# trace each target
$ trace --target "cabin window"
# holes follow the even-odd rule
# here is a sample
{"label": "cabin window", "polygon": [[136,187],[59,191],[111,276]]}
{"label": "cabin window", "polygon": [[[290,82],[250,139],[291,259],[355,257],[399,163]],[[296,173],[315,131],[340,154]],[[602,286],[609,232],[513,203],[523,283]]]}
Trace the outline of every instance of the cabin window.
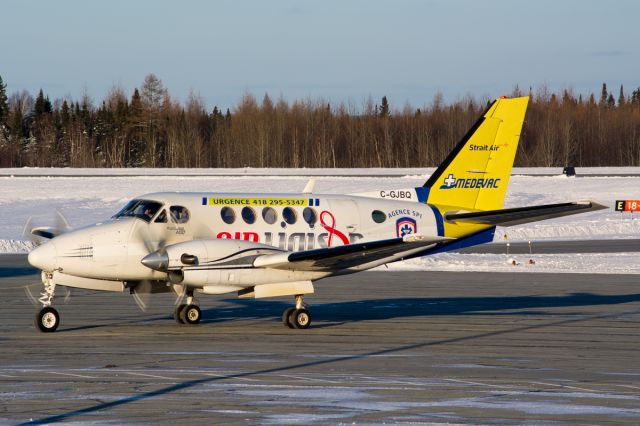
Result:
{"label": "cabin window", "polygon": [[241,211],[241,215],[246,224],[252,224],[254,223],[256,218],[255,211],[250,207],[244,207]]}
{"label": "cabin window", "polygon": [[307,224],[308,223],[312,228],[314,226],[317,221],[317,214],[316,212],[313,208],[307,207],[303,210],[302,216],[303,214],[303,218]]}
{"label": "cabin window", "polygon": [[378,223],[382,223],[386,220],[386,216],[383,212],[378,210],[374,210],[372,213],[372,218],[374,222]]}
{"label": "cabin window", "polygon": [[157,223],[167,223],[167,215],[166,210],[163,209],[154,222]]}
{"label": "cabin window", "polygon": [[224,222],[228,224],[230,224],[234,223],[235,219],[235,213],[233,209],[229,207],[223,207],[221,210],[221,217]]}
{"label": "cabin window", "polygon": [[189,218],[189,211],[185,207],[181,206],[170,206],[170,214],[172,221],[178,224],[182,224],[188,222]]}
{"label": "cabin window", "polygon": [[265,222],[269,224],[274,224],[277,220],[277,213],[274,208],[269,207],[265,207],[262,211],[262,216]]}
{"label": "cabin window", "polygon": [[296,223],[297,217],[296,213],[293,209],[289,207],[285,207],[283,210],[282,214],[283,218],[286,223],[291,225]]}

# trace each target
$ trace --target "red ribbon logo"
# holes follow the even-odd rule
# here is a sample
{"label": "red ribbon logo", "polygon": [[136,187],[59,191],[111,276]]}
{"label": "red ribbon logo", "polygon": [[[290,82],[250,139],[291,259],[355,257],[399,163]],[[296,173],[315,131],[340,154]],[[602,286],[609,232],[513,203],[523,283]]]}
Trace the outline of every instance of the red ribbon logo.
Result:
{"label": "red ribbon logo", "polygon": [[[348,237],[335,228],[335,219],[332,213],[328,211],[322,211],[320,215],[320,222],[324,229],[328,231],[329,235],[327,241],[327,247],[331,247],[332,237],[335,235],[341,240],[344,245],[350,244]],[[327,224],[324,218],[326,214],[329,217],[331,221],[330,225]]]}

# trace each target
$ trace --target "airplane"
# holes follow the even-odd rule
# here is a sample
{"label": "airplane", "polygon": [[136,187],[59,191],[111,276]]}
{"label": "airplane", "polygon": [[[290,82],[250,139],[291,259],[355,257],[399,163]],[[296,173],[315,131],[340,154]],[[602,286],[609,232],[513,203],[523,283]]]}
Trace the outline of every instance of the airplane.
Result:
{"label": "airplane", "polygon": [[30,233],[50,240],[29,252],[28,263],[42,271],[43,290],[39,300],[42,306],[35,316],[36,328],[43,332],[54,332],[60,324],[60,315],[52,305],[56,286],[120,292],[128,290],[139,301],[153,293],[175,292],[180,302],[174,309],[174,318],[180,324],[198,324],[202,318],[196,294],[217,295],[235,292],[239,298],[257,298],[293,296],[295,303],[283,312],[282,321],[288,328],[307,329],[312,318],[303,296],[314,293],[314,283],[323,278],[362,271],[392,262],[453,250],[493,241],[496,226],[509,226],[603,209],[603,205],[593,201],[581,201],[503,209],[503,204],[528,103],[528,97],[511,98],[501,97],[493,102],[421,187],[377,191],[354,195],[314,193],[312,180],[301,193],[212,193],[168,192],[148,194],[133,199],[111,218],[87,227],[66,232],[54,227],[35,227]]}

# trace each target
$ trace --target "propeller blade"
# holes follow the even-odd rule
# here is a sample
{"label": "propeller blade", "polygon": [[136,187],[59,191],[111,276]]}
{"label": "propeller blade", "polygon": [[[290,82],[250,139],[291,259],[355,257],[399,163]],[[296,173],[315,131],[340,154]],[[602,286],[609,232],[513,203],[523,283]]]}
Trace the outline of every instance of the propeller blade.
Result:
{"label": "propeller blade", "polygon": [[23,228],[21,237],[23,241],[29,242],[34,248],[41,244],[42,240],[32,233],[33,228],[33,217],[29,216],[25,222]]}
{"label": "propeller blade", "polygon": [[68,221],[61,211],[57,209],[55,211],[56,216],[55,219],[55,228],[57,231],[57,235],[59,235],[68,232],[71,228]]}
{"label": "propeller blade", "polygon": [[186,286],[184,285],[174,284],[172,287],[174,291],[176,294],[176,298],[173,305],[177,306],[181,304],[186,296]]}
{"label": "propeller blade", "polygon": [[145,280],[140,282],[132,289],[132,293],[134,300],[140,309],[145,313],[149,305],[149,304],[152,287],[151,283]]}
{"label": "propeller blade", "polygon": [[[36,290],[35,287],[42,288],[42,284],[28,284],[30,285],[25,285],[24,288],[25,294],[31,303],[35,306],[40,306],[40,303],[38,299],[39,296],[39,290]],[[38,297],[37,298],[34,294],[38,295]]]}
{"label": "propeller blade", "polygon": [[65,288],[64,286],[65,292],[64,303],[68,303],[70,301],[72,294],[72,292],[70,288],[65,286]]}

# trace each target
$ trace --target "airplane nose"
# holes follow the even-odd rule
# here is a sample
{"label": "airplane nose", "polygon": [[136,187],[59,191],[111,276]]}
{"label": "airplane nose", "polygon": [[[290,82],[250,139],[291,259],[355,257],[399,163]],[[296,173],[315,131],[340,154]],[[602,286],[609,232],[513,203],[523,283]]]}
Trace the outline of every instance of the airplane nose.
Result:
{"label": "airplane nose", "polygon": [[44,271],[52,271],[55,269],[56,265],[57,252],[55,246],[52,242],[48,242],[38,247],[30,252],[28,256],[28,262],[33,266]]}

